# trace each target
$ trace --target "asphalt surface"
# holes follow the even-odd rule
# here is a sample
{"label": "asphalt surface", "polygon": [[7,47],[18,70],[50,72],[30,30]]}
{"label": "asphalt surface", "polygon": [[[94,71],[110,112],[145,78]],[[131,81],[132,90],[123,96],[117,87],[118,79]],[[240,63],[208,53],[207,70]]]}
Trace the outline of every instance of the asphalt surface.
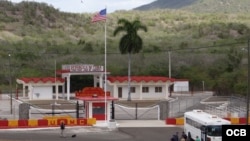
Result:
{"label": "asphalt surface", "polygon": [[[86,140],[87,141],[151,141],[155,140],[160,141],[169,141],[173,134],[177,132],[182,132],[184,128],[180,127],[119,127],[115,129],[110,130],[109,128],[91,127],[83,127],[67,128],[66,126],[64,137],[60,137],[60,131],[59,126],[58,128],[50,129],[26,130],[28,129],[16,130],[0,130],[0,141],[61,141],[63,140],[67,141],[71,140],[80,141]],[[72,135],[76,135],[76,137],[72,137]]]}

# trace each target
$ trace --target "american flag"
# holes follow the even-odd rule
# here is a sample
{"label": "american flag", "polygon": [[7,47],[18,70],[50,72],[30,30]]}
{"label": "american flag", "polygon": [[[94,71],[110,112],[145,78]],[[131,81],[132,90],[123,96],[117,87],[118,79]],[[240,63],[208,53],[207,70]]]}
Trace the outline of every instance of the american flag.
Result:
{"label": "american flag", "polygon": [[93,16],[92,21],[92,22],[96,22],[106,20],[107,16],[106,18],[106,8],[102,10],[98,13]]}

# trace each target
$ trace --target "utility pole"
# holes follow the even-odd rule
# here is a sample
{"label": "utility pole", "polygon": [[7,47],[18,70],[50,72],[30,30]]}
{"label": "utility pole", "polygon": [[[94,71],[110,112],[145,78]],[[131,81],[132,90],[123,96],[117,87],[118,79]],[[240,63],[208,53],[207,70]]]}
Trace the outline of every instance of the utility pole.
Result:
{"label": "utility pole", "polygon": [[11,54],[7,55],[9,56],[9,78],[10,92],[10,113],[12,114],[13,113],[12,108],[13,103],[12,102],[12,79],[11,66]]}
{"label": "utility pole", "polygon": [[246,109],[246,125],[250,124],[249,123],[249,99],[250,95],[249,97],[250,89],[250,39],[248,39],[248,44],[247,42],[248,46],[248,89],[247,94]]}
{"label": "utility pole", "polygon": [[205,83],[206,82],[202,81],[202,89],[203,93],[205,89]]}
{"label": "utility pole", "polygon": [[[170,80],[171,78],[171,51],[168,51],[169,65],[169,76],[168,76]],[[171,85],[168,86],[169,94],[171,96],[172,96],[171,91]]]}
{"label": "utility pole", "polygon": [[169,62],[169,78],[171,78],[171,51],[168,52]]}

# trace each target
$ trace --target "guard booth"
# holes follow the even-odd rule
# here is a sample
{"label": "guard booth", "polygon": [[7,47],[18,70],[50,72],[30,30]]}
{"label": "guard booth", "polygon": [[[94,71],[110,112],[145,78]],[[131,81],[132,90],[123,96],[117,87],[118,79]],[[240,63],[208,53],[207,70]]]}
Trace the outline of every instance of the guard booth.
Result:
{"label": "guard booth", "polygon": [[74,93],[77,100],[81,100],[83,101],[85,110],[86,118],[96,118],[96,120],[108,120],[108,122],[111,118],[111,113],[114,113],[114,107],[113,105],[114,101],[118,100],[118,99],[111,96],[110,97],[110,92],[105,92],[102,88],[98,87],[86,87],[81,90]]}

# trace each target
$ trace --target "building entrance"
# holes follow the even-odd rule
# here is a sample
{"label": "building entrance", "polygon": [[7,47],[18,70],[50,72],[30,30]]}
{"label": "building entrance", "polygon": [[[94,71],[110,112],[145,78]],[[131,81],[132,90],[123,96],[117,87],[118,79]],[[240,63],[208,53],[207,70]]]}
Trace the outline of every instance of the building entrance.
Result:
{"label": "building entrance", "polygon": [[66,95],[67,100],[70,100],[71,95],[74,95],[74,93],[71,93],[71,82],[70,80],[72,76],[78,75],[84,75],[93,76],[93,87],[97,87],[97,86],[101,88],[105,89],[104,84],[105,86],[105,80],[103,79],[107,78],[104,76],[110,73],[108,72],[106,72],[103,66],[96,66],[92,64],[69,64],[67,65],[62,65],[62,69],[61,70],[57,70],[57,74],[59,75],[66,80],[66,84],[64,85],[66,88]]}

